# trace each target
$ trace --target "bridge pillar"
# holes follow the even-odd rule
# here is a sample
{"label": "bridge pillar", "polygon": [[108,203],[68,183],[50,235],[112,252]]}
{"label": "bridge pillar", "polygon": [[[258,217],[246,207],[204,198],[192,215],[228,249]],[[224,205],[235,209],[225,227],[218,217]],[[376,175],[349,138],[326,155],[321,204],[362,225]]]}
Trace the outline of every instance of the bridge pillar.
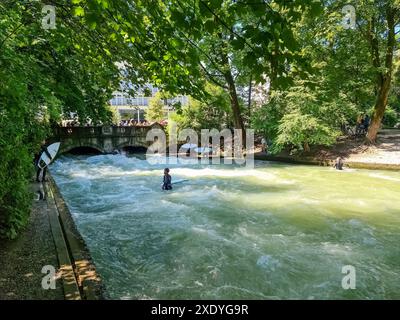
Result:
{"label": "bridge pillar", "polygon": [[103,147],[104,153],[112,153],[114,151],[113,142],[111,138],[104,138],[103,141]]}

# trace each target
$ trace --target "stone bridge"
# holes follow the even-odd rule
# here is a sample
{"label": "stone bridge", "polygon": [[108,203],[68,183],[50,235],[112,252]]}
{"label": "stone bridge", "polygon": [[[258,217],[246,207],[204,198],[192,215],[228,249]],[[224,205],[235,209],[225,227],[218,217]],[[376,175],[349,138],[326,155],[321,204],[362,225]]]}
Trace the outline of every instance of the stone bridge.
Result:
{"label": "stone bridge", "polygon": [[61,143],[59,154],[65,153],[77,148],[91,148],[103,153],[111,153],[115,150],[120,150],[127,147],[138,148],[148,148],[152,142],[146,141],[146,134],[152,129],[163,129],[163,127],[157,123],[146,126],[133,126],[125,127],[113,126],[91,127],[59,127],[54,129],[51,141],[60,141]]}

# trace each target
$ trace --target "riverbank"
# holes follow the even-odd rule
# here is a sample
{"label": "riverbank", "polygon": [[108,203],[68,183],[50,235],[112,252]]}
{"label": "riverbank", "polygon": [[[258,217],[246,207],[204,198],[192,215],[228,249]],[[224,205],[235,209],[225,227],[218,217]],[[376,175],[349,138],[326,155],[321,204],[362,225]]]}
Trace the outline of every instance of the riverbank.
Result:
{"label": "riverbank", "polygon": [[[76,228],[69,211],[54,182],[51,178],[47,183],[32,183],[31,188],[36,198],[33,202],[29,223],[16,240],[2,242],[0,246],[0,299],[17,300],[79,300],[83,299],[94,300],[104,298],[104,288],[92,262],[87,248]],[[44,289],[41,282],[50,283],[42,279],[48,279],[49,268],[55,268],[55,288]],[[44,199],[39,197],[39,191],[44,195]]]}
{"label": "riverbank", "polygon": [[343,138],[339,140],[337,144],[331,147],[324,147],[318,146],[312,147],[310,153],[303,153],[291,154],[287,150],[275,155],[267,155],[259,150],[255,155],[255,159],[260,160],[276,161],[292,163],[326,166],[331,166],[337,157],[342,157],[346,167],[363,169],[384,170],[400,170],[400,130],[392,129],[379,131],[377,145],[365,145],[363,137],[357,138]]}

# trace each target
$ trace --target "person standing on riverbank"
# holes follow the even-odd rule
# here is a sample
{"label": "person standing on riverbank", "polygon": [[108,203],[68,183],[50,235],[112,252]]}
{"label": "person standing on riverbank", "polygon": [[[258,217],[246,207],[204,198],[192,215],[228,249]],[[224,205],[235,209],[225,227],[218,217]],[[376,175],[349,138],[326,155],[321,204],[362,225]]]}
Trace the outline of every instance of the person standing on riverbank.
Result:
{"label": "person standing on riverbank", "polygon": [[368,114],[367,113],[364,117],[363,122],[363,131],[365,134],[369,131],[368,130],[370,123],[370,118]]}
{"label": "person standing on riverbank", "polygon": [[[52,158],[48,153],[45,141],[43,141],[39,152],[35,154],[34,162],[36,167],[36,182],[45,182],[47,169],[47,167],[46,165],[43,169],[39,167],[39,165],[40,159],[43,153],[46,153],[49,157],[50,160]],[[41,181],[40,179],[40,174],[42,177]]]}
{"label": "person standing on riverbank", "polygon": [[356,121],[356,135],[357,135],[361,134],[364,120],[363,114],[359,114]]}

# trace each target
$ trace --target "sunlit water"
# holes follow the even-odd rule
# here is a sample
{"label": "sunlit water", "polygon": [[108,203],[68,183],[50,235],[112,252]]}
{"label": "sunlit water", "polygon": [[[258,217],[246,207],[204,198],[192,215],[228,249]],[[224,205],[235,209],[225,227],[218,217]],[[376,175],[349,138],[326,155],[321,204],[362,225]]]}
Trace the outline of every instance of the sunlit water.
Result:
{"label": "sunlit water", "polygon": [[[121,155],[102,155],[93,157],[77,156],[61,157],[50,169],[90,250],[110,297],[117,299],[311,299],[345,299],[350,298],[377,299],[400,298],[400,172],[349,170],[339,172],[329,168],[298,166],[258,162],[254,170],[229,166],[171,165],[172,180],[185,179],[190,181],[176,185],[173,191],[160,191],[163,165],[150,165],[147,161]],[[356,290],[342,289],[342,266],[353,265],[356,271]]]}

